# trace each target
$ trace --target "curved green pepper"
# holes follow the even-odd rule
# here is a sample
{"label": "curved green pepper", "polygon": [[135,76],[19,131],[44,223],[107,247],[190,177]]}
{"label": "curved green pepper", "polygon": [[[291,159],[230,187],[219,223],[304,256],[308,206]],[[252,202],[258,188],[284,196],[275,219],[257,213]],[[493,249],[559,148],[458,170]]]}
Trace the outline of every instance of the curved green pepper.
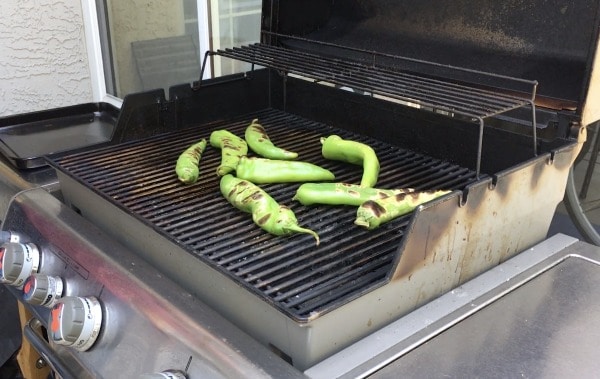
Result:
{"label": "curved green pepper", "polygon": [[247,180],[257,184],[280,183],[315,181],[330,181],[335,179],[334,175],[331,171],[307,162],[275,160],[260,158],[241,157],[236,169],[236,177]]}
{"label": "curved green pepper", "polygon": [[258,123],[258,119],[254,119],[247,128],[245,132],[245,139],[250,149],[260,156],[271,159],[288,160],[292,160],[297,158],[299,154],[275,146],[267,134],[263,126]]}
{"label": "curved green pepper", "polygon": [[344,183],[305,183],[299,187],[293,199],[298,201],[304,205],[320,204],[337,205],[346,205],[359,206],[369,200],[375,200],[406,193],[414,192],[414,189],[385,189],[367,188],[352,184]]}
{"label": "curved green pepper", "polygon": [[371,147],[362,143],[343,139],[336,135],[332,135],[326,138],[321,138],[322,148],[322,155],[328,159],[343,161],[354,164],[363,166],[363,173],[360,185],[362,187],[373,187],[377,182],[380,168],[379,161],[375,152]]}
{"label": "curved green pepper", "polygon": [[176,163],[175,170],[179,180],[186,184],[191,184],[197,182],[199,175],[199,163],[201,156],[205,149],[207,144],[206,139],[202,139],[202,140],[188,147],[184,152],[180,154]]}
{"label": "curved green pepper", "polygon": [[400,216],[407,214],[423,203],[430,201],[450,192],[446,190],[432,191],[416,192],[405,194],[401,194],[377,200],[370,200],[362,204],[357,211],[357,216],[354,223],[357,225],[362,226],[370,230],[374,229],[382,224]]}
{"label": "curved green pepper", "polygon": [[221,159],[221,163],[217,169],[217,175],[222,176],[235,170],[239,161],[240,157],[244,156],[248,153],[248,148],[245,141],[227,130],[218,130],[212,132],[210,136],[210,142],[211,146],[221,149],[222,158]]}
{"label": "curved green pepper", "polygon": [[306,233],[311,235],[315,238],[317,246],[319,243],[319,237],[317,233],[309,229],[303,228],[299,226],[295,215],[292,210],[279,204],[270,196],[264,191],[254,184],[248,181],[237,178],[230,174],[227,174],[220,179],[220,190],[224,197],[236,208],[244,212],[251,214],[254,223],[269,233],[279,236],[290,235],[294,233]]}

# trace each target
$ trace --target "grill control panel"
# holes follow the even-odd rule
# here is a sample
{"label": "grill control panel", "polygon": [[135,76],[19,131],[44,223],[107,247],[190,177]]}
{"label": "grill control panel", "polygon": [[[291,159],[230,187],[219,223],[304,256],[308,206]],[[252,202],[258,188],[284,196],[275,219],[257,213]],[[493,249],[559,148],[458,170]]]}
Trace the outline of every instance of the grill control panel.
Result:
{"label": "grill control panel", "polygon": [[[69,271],[76,271],[60,256],[56,256],[53,249],[41,249],[33,243],[6,242],[0,246],[0,280],[5,284],[15,287],[22,292],[22,300],[34,306],[40,306],[52,309],[47,317],[43,316],[44,312],[37,312],[39,317],[47,318],[47,323],[49,331],[48,335],[51,341],[56,344],[71,347],[79,351],[86,351],[90,349],[100,334],[103,312],[99,301],[96,297],[63,296],[65,292],[65,282],[63,278],[52,274],[65,274]],[[83,279],[80,274],[69,282],[74,283]],[[74,289],[83,286],[72,285]]]}
{"label": "grill control panel", "polygon": [[[287,372],[291,368],[263,346],[243,334],[209,307],[164,277],[160,272],[44,190],[40,188],[23,191],[14,197],[6,214],[0,235],[0,280],[32,313],[33,317],[24,327],[24,335],[61,377],[90,378],[98,377],[157,378],[181,379],[239,377],[278,377],[282,375],[265,375],[264,366],[278,373]],[[265,366],[259,365],[256,358],[264,357]],[[285,377],[292,377],[299,372],[293,370]]]}

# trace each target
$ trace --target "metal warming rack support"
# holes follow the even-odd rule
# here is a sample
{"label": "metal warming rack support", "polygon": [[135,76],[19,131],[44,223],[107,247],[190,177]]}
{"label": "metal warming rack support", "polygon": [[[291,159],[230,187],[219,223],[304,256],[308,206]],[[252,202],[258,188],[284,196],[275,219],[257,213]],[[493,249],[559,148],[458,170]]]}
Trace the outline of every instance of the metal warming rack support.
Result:
{"label": "metal warming rack support", "polygon": [[[480,174],[482,154],[483,135],[485,119],[522,107],[530,106],[534,156],[537,156],[537,145],[535,99],[538,81],[528,80],[447,65],[373,51],[360,49],[324,42],[263,31],[262,36],[295,41],[316,45],[321,48],[357,53],[369,57],[369,64],[359,61],[326,56],[309,52],[261,43],[206,52],[203,62],[200,78],[193,86],[200,87],[208,57],[215,55],[251,63],[253,68],[257,65],[277,70],[283,75],[285,88],[285,78],[291,74],[359,91],[374,97],[385,98],[405,105],[451,117],[461,117],[479,125],[476,170],[477,178]],[[391,60],[391,62],[425,66],[434,71],[447,70],[471,77],[484,78],[486,83],[491,83],[494,87],[503,86],[508,91],[493,90],[464,81],[454,81],[437,76],[431,76],[407,70],[391,68],[400,65],[379,64],[379,60]]]}

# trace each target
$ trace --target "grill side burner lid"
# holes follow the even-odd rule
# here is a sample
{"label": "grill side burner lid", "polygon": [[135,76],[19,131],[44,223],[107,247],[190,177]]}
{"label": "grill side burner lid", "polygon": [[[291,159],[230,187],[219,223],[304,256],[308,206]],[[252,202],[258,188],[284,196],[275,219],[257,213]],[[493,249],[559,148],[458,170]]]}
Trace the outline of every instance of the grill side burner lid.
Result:
{"label": "grill side burner lid", "polygon": [[[568,1],[564,0],[544,0],[500,2],[490,0],[441,2],[429,0],[330,0],[263,0],[262,43],[366,62],[375,58],[366,52],[382,53],[374,63],[432,75],[432,67],[419,61],[431,62],[512,77],[538,81],[537,99],[552,108],[574,110],[580,115],[588,92],[599,27],[599,5],[597,0]],[[521,88],[509,88],[515,83],[473,73],[436,66],[435,73],[454,79],[521,92]],[[390,59],[391,55],[410,58],[406,60]],[[350,48],[338,49],[333,45]]]}

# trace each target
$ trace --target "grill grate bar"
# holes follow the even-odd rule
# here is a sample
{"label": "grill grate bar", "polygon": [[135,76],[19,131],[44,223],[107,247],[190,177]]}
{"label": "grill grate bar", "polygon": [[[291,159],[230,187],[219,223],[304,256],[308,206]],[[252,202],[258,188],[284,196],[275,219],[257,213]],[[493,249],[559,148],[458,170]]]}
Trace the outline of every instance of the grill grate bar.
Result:
{"label": "grill grate bar", "polygon": [[258,228],[247,214],[237,211],[220,194],[216,168],[220,162],[220,151],[209,146],[202,157],[200,179],[195,185],[183,185],[176,178],[173,165],[181,151],[200,138],[208,138],[212,130],[225,129],[241,136],[251,119],[258,118],[268,131],[271,138],[277,145],[299,152],[301,160],[311,162],[334,171],[337,181],[359,182],[363,167],[324,159],[321,154],[320,137],[333,134],[370,144],[378,154],[381,166],[380,183],[382,188],[410,187],[424,189],[446,188],[454,190],[462,189],[477,180],[473,171],[345,130],[338,129],[277,110],[268,109],[238,117],[145,139],[54,159],[56,167],[80,181],[103,197],[148,225],[208,265],[219,270],[296,320],[305,320],[317,313],[326,312],[356,296],[380,285],[385,281],[411,216],[401,217],[373,231],[368,231],[353,225],[356,207],[305,206],[291,200],[299,184],[277,184],[260,186],[277,201],[290,207],[296,214],[300,224],[317,231],[322,243],[316,247],[312,236],[303,234],[286,237],[272,236]]}
{"label": "grill grate bar", "polygon": [[[379,277],[387,271],[387,264],[381,261],[381,265],[376,269],[370,272],[364,273],[361,274],[357,269],[353,272],[349,272],[344,276],[345,281],[339,283],[338,294],[333,291],[328,291],[324,284],[313,290],[319,296],[314,296],[301,303],[295,302],[292,303],[298,313],[306,313],[313,314],[312,309],[319,309],[324,307],[335,301],[337,295],[338,297],[340,292],[342,292],[344,296],[352,296],[356,293],[360,293],[361,290],[365,282],[373,281],[374,279]],[[360,277],[362,280],[353,280],[354,277]],[[389,259],[390,255],[385,257]]]}
{"label": "grill grate bar", "polygon": [[[302,261],[294,262],[293,268],[287,271],[293,271],[299,273],[304,273],[290,277],[287,272],[271,276],[268,281],[261,281],[259,287],[268,287],[265,293],[269,294],[276,293],[280,294],[274,300],[281,301],[309,289],[325,281],[333,279],[333,276],[325,276],[329,272],[337,276],[337,271],[331,269],[335,268],[335,250],[331,249],[329,253],[319,257],[313,261],[325,263],[319,267],[319,271],[317,272],[307,270],[306,263],[302,266]],[[351,251],[346,258],[350,261],[352,261],[354,266],[362,266],[368,261],[377,258],[373,255],[369,255],[369,260],[363,260],[360,258],[366,256],[365,249]],[[377,250],[380,254],[384,254],[386,250],[379,250],[378,247],[390,241],[379,241],[374,241],[372,248]],[[354,238],[343,238],[339,238],[346,243],[355,243]],[[405,227],[408,221],[403,219],[402,227]],[[284,269],[283,265],[277,269]],[[396,236],[390,236],[390,240]],[[283,294],[283,290],[288,291]]]}
{"label": "grill grate bar", "polygon": [[[355,286],[363,284],[363,280],[361,280],[361,276],[368,274],[381,266],[383,262],[378,257],[372,257],[369,261],[363,264],[352,266],[351,269],[340,275],[336,273],[325,276],[322,281],[318,278],[313,282],[309,282],[297,291],[290,291],[297,294],[292,297],[290,292],[276,297],[276,301],[283,301],[287,306],[292,307],[300,306],[308,302],[318,298],[325,294],[330,293],[332,287],[353,282]],[[388,259],[390,254],[383,254],[383,261]]]}
{"label": "grill grate bar", "polygon": [[325,81],[341,86],[345,86],[377,95],[391,98],[421,107],[475,118],[485,118],[517,108],[531,105],[533,99],[500,93],[462,84],[401,71],[339,59],[325,57],[310,53],[257,43],[257,44],[215,51],[214,54],[263,66],[321,81]]}

